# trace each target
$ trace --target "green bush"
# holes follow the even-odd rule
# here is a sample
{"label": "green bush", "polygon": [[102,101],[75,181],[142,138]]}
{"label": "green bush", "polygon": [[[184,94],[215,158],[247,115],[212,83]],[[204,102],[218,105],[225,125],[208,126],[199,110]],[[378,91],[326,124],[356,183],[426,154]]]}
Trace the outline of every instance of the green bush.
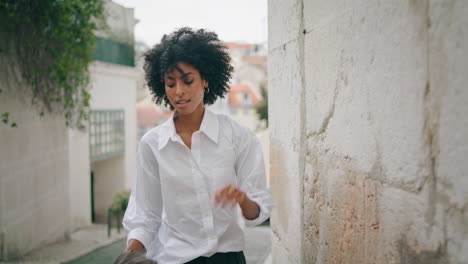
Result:
{"label": "green bush", "polygon": [[256,106],[256,110],[259,120],[263,120],[265,123],[266,127],[268,127],[268,92],[267,88],[263,85],[260,86],[260,91],[263,98]]}
{"label": "green bush", "polygon": [[124,212],[127,208],[128,204],[130,195],[131,192],[127,190],[126,191],[122,191],[115,194],[114,197],[113,202],[110,209],[111,209],[112,212],[119,212],[117,211]]}

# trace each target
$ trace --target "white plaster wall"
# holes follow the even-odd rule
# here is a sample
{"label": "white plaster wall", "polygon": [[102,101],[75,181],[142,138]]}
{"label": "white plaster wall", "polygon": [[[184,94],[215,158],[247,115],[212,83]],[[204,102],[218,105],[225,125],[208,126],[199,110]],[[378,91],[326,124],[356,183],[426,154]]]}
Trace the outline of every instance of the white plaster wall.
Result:
{"label": "white plaster wall", "polygon": [[115,193],[131,188],[124,185],[126,176],[125,171],[126,170],[125,165],[126,164],[124,156],[117,156],[109,159],[93,162],[91,168],[94,173],[94,199],[95,221],[102,223],[107,223],[107,210],[113,202],[113,198]]}
{"label": "white plaster wall", "polygon": [[129,8],[116,3],[111,0],[106,0],[104,9],[106,10],[106,21],[108,28],[102,31],[102,29],[94,33],[98,36],[129,44],[133,45],[134,41],[134,28],[138,21],[134,16],[134,8]]}
{"label": "white plaster wall", "polygon": [[20,256],[37,247],[65,238],[69,232],[69,198],[68,194],[69,184],[68,135],[64,120],[60,117],[47,114],[40,119],[38,112],[27,104],[18,100],[16,96],[2,92],[0,99],[0,112],[10,112],[11,118],[18,124],[18,128],[12,128],[3,124],[0,125],[0,233],[4,235],[3,248],[3,259],[10,259]]}
{"label": "white plaster wall", "polygon": [[118,109],[123,109],[125,113],[125,152],[123,156],[97,162],[92,164],[92,168],[95,173],[95,204],[96,216],[100,221],[104,220],[107,214],[107,209],[112,202],[113,197],[116,192],[131,188],[134,175],[137,144],[136,139],[137,128],[136,119],[136,94],[139,76],[141,73],[134,68],[130,67],[100,62],[94,62],[90,68],[92,84],[91,92],[91,109],[95,110]]}
{"label": "white plaster wall", "polygon": [[91,223],[91,197],[90,168],[89,145],[89,137],[87,132],[73,129],[68,129],[69,161],[69,173],[70,181],[69,179],[70,221],[70,228],[72,231],[77,229],[80,227],[88,225]]}
{"label": "white plaster wall", "polygon": [[[466,212],[468,201],[467,166],[465,161],[468,154],[468,95],[466,70],[468,66],[468,2],[460,0],[446,1],[348,1],[344,0],[322,1],[289,1],[269,0],[269,81],[270,91],[271,177],[273,194],[278,204],[272,221],[273,263],[468,263],[468,216]],[[286,220],[297,219],[294,226],[301,234],[286,228]]]}

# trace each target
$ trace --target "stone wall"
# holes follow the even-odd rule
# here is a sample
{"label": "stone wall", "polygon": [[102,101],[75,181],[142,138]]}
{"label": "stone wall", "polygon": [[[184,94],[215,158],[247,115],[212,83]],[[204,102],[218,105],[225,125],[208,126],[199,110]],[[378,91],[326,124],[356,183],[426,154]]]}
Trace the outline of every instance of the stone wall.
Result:
{"label": "stone wall", "polygon": [[269,0],[269,82],[270,94],[271,186],[277,206],[272,218],[274,263],[468,263],[468,164],[465,160],[468,155],[468,77],[468,2],[462,0],[444,1],[363,1],[331,1]]}

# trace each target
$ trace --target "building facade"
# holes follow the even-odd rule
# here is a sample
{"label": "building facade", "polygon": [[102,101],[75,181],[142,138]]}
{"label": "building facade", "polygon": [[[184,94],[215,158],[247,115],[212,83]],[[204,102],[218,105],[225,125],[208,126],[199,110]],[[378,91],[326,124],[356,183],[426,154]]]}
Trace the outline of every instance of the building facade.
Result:
{"label": "building facade", "polygon": [[[1,110],[10,112],[19,127],[0,126],[0,260],[7,260],[19,257],[36,248],[69,238],[69,234],[78,228],[96,221],[106,221],[107,208],[111,205],[114,193],[130,188],[135,166],[136,146],[136,93],[142,82],[142,74],[135,69],[133,50],[133,29],[136,23],[132,9],[126,8],[106,0],[106,9],[109,14],[109,31],[97,33],[97,48],[94,56],[97,61],[90,66],[91,88],[91,120],[85,132],[67,128],[61,114],[47,114],[40,118],[37,110],[29,105],[30,101],[27,94],[14,92],[26,90],[16,86],[26,86],[27,82],[19,76],[18,65],[14,58],[4,52],[0,53],[0,77],[3,92],[0,101]],[[17,76],[18,82],[13,82],[11,76]]]}

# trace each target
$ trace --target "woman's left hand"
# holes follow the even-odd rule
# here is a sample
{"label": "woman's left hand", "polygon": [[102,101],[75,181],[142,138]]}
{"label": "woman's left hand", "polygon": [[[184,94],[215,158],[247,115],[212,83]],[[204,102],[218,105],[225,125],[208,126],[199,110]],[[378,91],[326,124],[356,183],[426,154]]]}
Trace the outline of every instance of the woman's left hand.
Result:
{"label": "woman's left hand", "polygon": [[216,192],[214,196],[216,202],[222,206],[231,205],[229,206],[233,207],[237,204],[241,205],[244,201],[246,198],[246,193],[235,187],[231,185],[227,185],[221,189]]}
{"label": "woman's left hand", "polygon": [[215,193],[214,198],[217,203],[224,207],[229,204],[233,207],[237,204],[239,204],[242,211],[243,216],[248,220],[252,220],[258,217],[260,212],[260,208],[257,203],[249,199],[246,193],[235,187],[231,185],[227,185]]}

